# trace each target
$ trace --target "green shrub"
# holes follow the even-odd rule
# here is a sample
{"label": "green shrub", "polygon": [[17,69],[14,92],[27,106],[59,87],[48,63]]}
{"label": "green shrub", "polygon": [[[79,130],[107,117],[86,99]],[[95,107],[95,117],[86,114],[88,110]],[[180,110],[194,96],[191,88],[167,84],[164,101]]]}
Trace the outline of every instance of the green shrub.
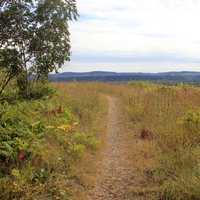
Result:
{"label": "green shrub", "polygon": [[[53,87],[52,88],[48,82],[44,82],[44,81],[42,82],[36,82],[30,85],[29,94],[29,98],[32,99],[40,99],[44,97],[50,97],[55,93],[55,89]],[[23,94],[21,95],[25,97],[26,97],[26,95],[24,96]]]}
{"label": "green shrub", "polygon": [[29,157],[33,148],[32,144],[42,138],[45,131],[45,125],[40,122],[36,124],[32,124],[32,123],[28,115],[32,114],[30,113],[26,113],[28,104],[24,103],[20,104],[15,105],[17,106],[6,104],[8,103],[3,103],[5,104],[0,105],[0,134],[0,161],[2,162],[6,160],[8,163],[11,162],[15,162],[15,163],[20,161],[20,159],[24,159],[25,158],[20,158],[20,152],[24,151],[24,157]]}

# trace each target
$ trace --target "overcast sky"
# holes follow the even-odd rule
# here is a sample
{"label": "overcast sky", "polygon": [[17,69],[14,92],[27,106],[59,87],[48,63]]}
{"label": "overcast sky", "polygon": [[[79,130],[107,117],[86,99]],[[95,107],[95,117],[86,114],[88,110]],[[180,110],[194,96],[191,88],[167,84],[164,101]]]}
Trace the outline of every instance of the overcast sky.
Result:
{"label": "overcast sky", "polygon": [[96,70],[105,71],[138,71],[145,72],[174,71],[189,70],[200,71],[200,0],[77,0],[80,17],[77,22],[70,23],[70,27],[72,47],[72,55],[71,62],[65,64],[63,71],[92,71]]}

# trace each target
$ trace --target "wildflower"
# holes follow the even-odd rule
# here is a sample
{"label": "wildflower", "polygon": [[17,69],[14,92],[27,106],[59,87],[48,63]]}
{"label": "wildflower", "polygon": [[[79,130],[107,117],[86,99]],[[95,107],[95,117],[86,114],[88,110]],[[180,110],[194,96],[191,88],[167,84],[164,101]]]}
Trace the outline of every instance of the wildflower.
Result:
{"label": "wildflower", "polygon": [[64,125],[62,125],[58,127],[57,128],[66,132],[68,132],[72,131],[72,126],[68,124]]}

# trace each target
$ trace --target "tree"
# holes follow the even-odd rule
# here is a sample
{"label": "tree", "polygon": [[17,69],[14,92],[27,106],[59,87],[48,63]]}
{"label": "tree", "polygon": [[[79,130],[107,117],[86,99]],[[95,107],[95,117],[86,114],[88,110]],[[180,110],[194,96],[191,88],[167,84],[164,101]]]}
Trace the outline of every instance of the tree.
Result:
{"label": "tree", "polygon": [[12,79],[17,75],[20,73],[18,66],[19,66],[20,62],[18,54],[18,52],[13,49],[6,48],[8,49],[4,50],[0,50],[0,67],[1,77],[0,77],[2,81],[0,83],[0,93],[1,95],[7,85],[10,81]]}
{"label": "tree", "polygon": [[31,83],[47,77],[50,72],[58,70],[65,62],[70,60],[70,36],[68,22],[71,20],[76,20],[78,16],[76,5],[76,0],[1,0],[0,5],[0,69],[4,69],[10,76],[10,77],[3,85],[7,84],[12,78],[16,77],[19,88],[26,96],[29,96],[30,88]]}

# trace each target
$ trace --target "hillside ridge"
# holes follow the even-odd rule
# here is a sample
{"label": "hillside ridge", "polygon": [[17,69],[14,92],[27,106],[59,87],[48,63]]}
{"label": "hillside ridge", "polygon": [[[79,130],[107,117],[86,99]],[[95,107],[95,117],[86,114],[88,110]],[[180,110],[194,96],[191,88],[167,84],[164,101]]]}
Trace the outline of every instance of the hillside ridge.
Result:
{"label": "hillside ridge", "polygon": [[49,79],[52,81],[74,81],[72,80],[79,81],[122,81],[143,80],[156,81],[177,82],[186,82],[199,83],[200,81],[200,72],[190,71],[177,71],[163,72],[153,73],[133,72],[119,72],[99,71],[93,71],[89,72],[66,72],[54,74],[49,75]]}

